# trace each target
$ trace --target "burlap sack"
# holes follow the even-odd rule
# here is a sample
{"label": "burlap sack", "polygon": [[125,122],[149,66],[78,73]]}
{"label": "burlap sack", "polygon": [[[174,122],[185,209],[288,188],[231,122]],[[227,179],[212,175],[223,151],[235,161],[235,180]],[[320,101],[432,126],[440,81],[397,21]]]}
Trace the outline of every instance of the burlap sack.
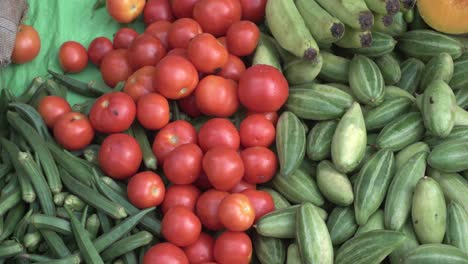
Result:
{"label": "burlap sack", "polygon": [[27,8],[26,0],[0,0],[0,68],[8,65],[11,61],[11,55],[13,51],[18,27],[19,26]]}

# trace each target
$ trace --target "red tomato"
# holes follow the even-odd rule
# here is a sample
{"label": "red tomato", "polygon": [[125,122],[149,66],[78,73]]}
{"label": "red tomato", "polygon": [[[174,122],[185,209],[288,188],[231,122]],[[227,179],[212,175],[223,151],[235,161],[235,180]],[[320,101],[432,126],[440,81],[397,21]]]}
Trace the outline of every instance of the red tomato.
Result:
{"label": "red tomato", "polygon": [[143,13],[144,22],[146,26],[147,26],[157,21],[173,21],[174,19],[174,15],[173,17],[172,11],[169,0],[148,0],[144,8]]}
{"label": "red tomato", "polygon": [[195,91],[195,97],[198,108],[201,112],[207,115],[219,117],[228,117],[234,114],[237,110],[239,106],[239,101],[237,95],[237,83],[229,79],[214,75],[208,75],[200,81]]}
{"label": "red tomato", "polygon": [[239,154],[235,150],[225,147],[215,147],[207,151],[202,160],[203,169],[211,183],[217,190],[227,191],[233,188],[242,178],[244,174],[244,166],[241,159]]}
{"label": "red tomato", "polygon": [[234,55],[230,54],[229,55],[228,60],[220,72],[218,72],[218,75],[222,77],[236,81],[238,81],[246,69],[246,67],[243,61],[238,57]]}
{"label": "red tomato", "polygon": [[249,115],[241,122],[239,131],[241,144],[245,147],[261,146],[266,147],[270,146],[274,142],[276,134],[275,127],[264,115],[260,114],[252,114],[254,115]]}
{"label": "red tomato", "polygon": [[19,25],[18,30],[12,55],[12,62],[18,64],[22,64],[33,60],[38,54],[40,50],[41,46],[41,41],[38,33],[32,26],[24,25]]}
{"label": "red tomato", "polygon": [[184,206],[175,206],[167,211],[162,220],[161,225],[161,232],[166,239],[170,242],[178,246],[183,247],[188,246],[196,242],[200,236],[201,230],[201,223],[198,217],[189,209]]}
{"label": "red tomato", "polygon": [[187,54],[189,59],[200,72],[207,73],[215,73],[220,72],[223,66],[227,63],[228,57],[228,52],[226,48],[220,44],[217,40],[213,35],[207,33],[203,33],[198,35],[191,40],[187,50]]}
{"label": "red tomato", "polygon": [[257,114],[261,114],[267,118],[274,126],[276,126],[278,119],[278,113],[274,111],[270,112],[258,112],[248,111],[247,114],[247,116]]}
{"label": "red tomato", "polygon": [[166,50],[160,40],[148,34],[142,34],[135,39],[128,50],[128,60],[133,69],[135,70],[139,69],[144,66],[155,66],[166,54]]}
{"label": "red tomato", "polygon": [[59,62],[62,69],[67,73],[77,73],[82,71],[87,66],[88,62],[88,57],[86,49],[79,43],[74,41],[68,41],[63,43],[59,51]]}
{"label": "red tomato", "polygon": [[198,83],[198,73],[196,69],[190,61],[180,56],[167,56],[161,60],[156,67],[156,74],[154,80],[154,85],[162,95],[169,99],[179,99],[188,96],[194,90]]}
{"label": "red tomato", "polygon": [[131,203],[138,208],[143,209],[157,206],[161,204],[165,196],[165,188],[164,183],[159,175],[153,172],[149,171],[145,171],[136,174],[132,177],[130,179],[128,183],[127,190],[128,198]]}
{"label": "red tomato", "polygon": [[201,113],[198,107],[196,102],[195,93],[191,93],[190,95],[181,99],[177,101],[179,107],[183,112],[187,114],[191,117],[197,117],[201,115]]}
{"label": "red tomato", "polygon": [[46,124],[50,128],[52,128],[59,117],[64,114],[72,111],[71,107],[67,101],[63,97],[56,96],[50,95],[52,96],[46,96],[40,100],[38,107],[38,111]]}
{"label": "red tomato", "polygon": [[175,21],[174,21],[169,31],[168,36],[168,43],[171,48],[182,48],[187,49],[191,40],[196,36],[202,33],[202,28],[198,22],[190,18],[181,18]]}
{"label": "red tomato", "polygon": [[187,51],[188,50],[181,48],[175,48],[171,50],[167,53],[167,56],[171,55],[176,56],[182,56],[183,58],[187,58],[188,60]]}
{"label": "red tomato", "polygon": [[233,187],[230,191],[232,193],[239,193],[247,189],[251,189],[256,190],[256,185],[254,184],[249,183],[243,180],[240,181],[240,182]]}
{"label": "red tomato", "polygon": [[67,150],[78,150],[82,149],[91,143],[94,136],[94,131],[87,117],[81,113],[73,112],[69,112],[59,116],[55,123],[53,131],[55,140]]}
{"label": "red tomato", "polygon": [[193,10],[195,3],[199,0],[171,0],[171,5],[173,12],[174,15],[178,18],[182,18],[186,17],[187,18],[191,18],[192,16]]}
{"label": "red tomato", "polygon": [[224,36],[220,37],[217,38],[218,42],[226,48],[227,48],[226,37]]}
{"label": "red tomato", "polygon": [[222,118],[214,118],[209,120],[199,128],[198,137],[199,144],[201,148],[205,152],[214,147],[228,147],[235,150],[239,149],[240,143],[240,139],[239,134],[236,127],[228,119]]}
{"label": "red tomato", "polygon": [[259,219],[266,214],[271,212],[275,210],[275,208],[274,201],[272,197],[268,192],[259,190],[249,189],[247,189],[241,192],[241,193],[248,197],[249,200],[253,206],[255,213],[255,222]]}
{"label": "red tomato", "polygon": [[250,228],[254,222],[255,218],[255,210],[252,204],[247,196],[243,194],[239,193],[235,193],[227,196],[220,204],[218,210],[218,216],[221,222],[228,230],[233,231],[244,231]]}
{"label": "red tomato", "polygon": [[255,23],[261,23],[264,19],[267,0],[240,0],[240,1],[242,8],[242,19],[247,20],[249,20]]}
{"label": "red tomato", "polygon": [[265,147],[250,147],[252,148],[247,148],[241,151],[241,156],[245,169],[244,180],[250,183],[254,184],[258,184],[267,182],[271,180],[274,176],[276,172],[278,164],[277,158],[274,152],[269,149]]}
{"label": "red tomato", "polygon": [[161,243],[158,243],[154,246],[149,249],[145,254],[143,258],[143,264],[154,264],[158,263],[177,264],[189,264],[189,261],[183,250],[171,243],[165,242]]}
{"label": "red tomato", "polygon": [[202,168],[202,161],[203,153],[201,149],[196,144],[188,143],[177,147],[166,156],[163,166],[164,175],[168,178],[168,180],[175,184],[190,184],[196,181],[200,175]]}
{"label": "red tomato", "polygon": [[100,69],[102,77],[104,81],[107,85],[111,87],[115,87],[120,81],[126,81],[130,76],[133,72],[132,68],[128,61],[127,57],[128,51],[123,49],[117,49],[111,51],[105,55],[101,63]]}
{"label": "red tomato", "polygon": [[218,263],[227,264],[249,264],[251,260],[252,256],[252,244],[251,240],[248,235],[243,232],[235,232],[227,231],[223,233],[216,239],[214,247],[214,255],[215,259]]}
{"label": "red tomato", "polygon": [[200,195],[196,205],[196,214],[200,219],[204,227],[210,230],[217,231],[223,229],[223,225],[221,223],[218,218],[218,208],[221,202],[225,197],[229,195],[229,193],[212,189],[210,189]]}
{"label": "red tomato", "polygon": [[202,232],[198,239],[195,243],[184,248],[184,251],[190,262],[194,264],[199,264],[215,260],[214,259],[214,240],[209,234]]}
{"label": "red tomato", "polygon": [[131,28],[121,28],[115,33],[113,41],[113,45],[115,49],[128,49],[132,43],[138,36],[138,32]]}
{"label": "red tomato", "polygon": [[225,35],[229,27],[235,22],[240,21],[241,17],[241,6],[239,0],[200,0],[194,5],[193,15],[194,19],[200,24],[204,32],[210,33],[217,37]]}
{"label": "red tomato", "polygon": [[96,130],[103,133],[117,133],[128,129],[134,121],[136,114],[136,108],[135,103],[131,97],[125,93],[121,92],[113,92],[102,95],[98,98],[92,107],[89,115],[91,123]]}
{"label": "red tomato", "polygon": [[145,34],[148,34],[160,40],[163,45],[167,51],[169,49],[168,38],[168,33],[172,23],[164,20],[160,20],[162,21],[157,21],[148,26],[145,31]]}
{"label": "red tomato", "polygon": [[144,0],[106,0],[106,4],[107,10],[111,17],[113,17],[117,22],[122,23],[129,23],[136,19],[142,12],[144,8],[146,1]]}
{"label": "red tomato", "polygon": [[289,90],[288,82],[281,72],[274,67],[267,65],[258,64],[247,69],[241,77],[239,81],[238,91],[240,102],[249,110],[259,112],[270,112],[279,110],[288,98]]}
{"label": "red tomato", "polygon": [[156,72],[156,66],[145,66],[135,72],[129,77],[124,86],[123,91],[124,92],[131,96],[134,101],[137,102],[139,98],[145,95],[156,92],[156,88],[153,86],[154,82],[154,76]]}
{"label": "red tomato", "polygon": [[145,128],[151,130],[156,130],[160,129],[169,123],[170,115],[169,103],[166,98],[156,93],[151,93],[141,96],[137,103],[137,118],[141,125]]}
{"label": "red tomato", "polygon": [[193,211],[195,210],[196,203],[201,193],[199,189],[192,185],[172,185],[167,188],[164,200],[160,208],[164,215],[170,208],[181,205],[186,207]]}
{"label": "red tomato", "polygon": [[153,151],[157,158],[159,164],[163,164],[166,157],[169,153],[177,147],[184,144],[192,143],[197,144],[197,134],[195,128],[191,124],[186,121],[181,120],[177,120],[168,124],[157,133],[152,146]]}
{"label": "red tomato", "polygon": [[260,36],[260,32],[256,24],[252,22],[243,20],[245,21],[240,21],[233,24],[231,26],[228,30],[226,35],[226,39],[229,52],[235,55],[240,56],[246,56],[252,54],[255,50],[257,46]]}
{"label": "red tomato", "polygon": [[129,135],[121,133],[113,134],[105,138],[99,150],[98,157],[98,161],[101,168],[108,176],[117,179],[125,179],[136,173],[142,161],[142,151],[137,141]]}
{"label": "red tomato", "polygon": [[105,55],[109,52],[113,50],[113,45],[112,43],[108,38],[104,37],[97,37],[92,41],[88,47],[88,51],[87,52],[89,59],[92,63],[99,67]]}
{"label": "red tomato", "polygon": [[209,180],[205,172],[204,174],[203,170],[196,182],[194,182],[194,185],[198,188],[203,191],[213,188],[213,187],[209,181]]}

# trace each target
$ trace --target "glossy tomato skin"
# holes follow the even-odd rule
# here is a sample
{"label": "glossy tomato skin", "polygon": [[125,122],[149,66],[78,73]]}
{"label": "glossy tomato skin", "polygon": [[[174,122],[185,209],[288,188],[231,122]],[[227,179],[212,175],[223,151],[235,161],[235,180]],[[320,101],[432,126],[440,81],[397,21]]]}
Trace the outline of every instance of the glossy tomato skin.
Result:
{"label": "glossy tomato skin", "polygon": [[186,17],[187,18],[191,18],[192,16],[193,10],[195,3],[199,0],[171,0],[171,5],[173,12],[174,15],[178,18],[182,18]]}
{"label": "glossy tomato skin", "polygon": [[123,89],[123,92],[127,93],[136,103],[139,98],[145,95],[156,92],[156,88],[154,86],[154,76],[156,72],[156,66],[145,66],[133,73],[127,80]]}
{"label": "glossy tomato skin", "polygon": [[53,131],[54,136],[55,140],[67,150],[80,150],[89,145],[94,137],[94,131],[87,117],[81,113],[73,112],[68,112],[58,117],[55,123]]}
{"label": "glossy tomato skin", "polygon": [[223,226],[218,217],[218,210],[219,206],[223,199],[229,195],[229,192],[219,191],[214,189],[210,189],[200,195],[196,205],[196,214],[200,219],[204,227],[210,230],[217,231],[223,229]]}
{"label": "glossy tomato skin", "polygon": [[87,51],[89,59],[92,63],[99,67],[102,61],[102,60],[107,53],[114,49],[112,41],[105,37],[97,37],[92,41],[88,47],[88,51]]}
{"label": "glossy tomato skin", "polygon": [[179,107],[183,112],[187,114],[191,117],[197,117],[201,115],[200,109],[198,107],[196,102],[195,93],[192,93],[192,94],[177,101]]}
{"label": "glossy tomato skin", "polygon": [[191,40],[196,36],[203,32],[201,27],[199,23],[193,19],[189,18],[181,18],[175,21],[174,21],[169,31],[168,36],[168,43],[171,48],[182,48],[187,49]]}
{"label": "glossy tomato skin", "polygon": [[224,66],[220,72],[218,72],[218,75],[227,79],[232,79],[230,80],[238,81],[246,69],[246,67],[243,61],[238,57],[234,55],[230,54],[229,54],[227,63]]}
{"label": "glossy tomato skin", "polygon": [[169,30],[172,25],[172,23],[168,21],[162,20],[161,21],[157,21],[149,25],[145,30],[145,34],[148,34],[154,37],[159,39],[167,51],[169,49],[168,38],[168,34]]}
{"label": "glossy tomato skin", "polygon": [[170,115],[169,104],[166,98],[156,93],[151,93],[141,96],[137,103],[137,118],[140,124],[145,128],[151,130],[156,130],[160,129],[169,123]]}
{"label": "glossy tomato skin", "polygon": [[40,50],[41,46],[41,41],[38,32],[31,26],[22,24],[18,27],[18,31],[16,37],[15,44],[12,55],[12,59],[13,63],[18,64],[22,64],[33,60],[38,54]]}
{"label": "glossy tomato skin", "polygon": [[202,163],[203,169],[211,183],[217,190],[227,191],[233,188],[242,178],[244,174],[244,166],[242,160],[236,150],[230,148],[224,147],[214,147],[205,153]]}
{"label": "glossy tomato skin", "polygon": [[257,46],[260,36],[260,32],[256,24],[250,21],[243,20],[235,23],[230,26],[227,32],[226,37],[227,45],[229,52],[237,56],[246,56],[252,54],[255,50]]}
{"label": "glossy tomato skin", "polygon": [[195,211],[195,207],[198,199],[202,192],[196,187],[192,185],[172,185],[167,188],[165,196],[160,208],[164,215],[170,208],[177,206],[184,206],[188,208],[192,211]]}
{"label": "glossy tomato skin", "polygon": [[245,169],[244,180],[250,183],[255,184],[259,184],[267,182],[273,178],[276,172],[278,165],[277,158],[274,152],[269,149],[265,147],[251,147],[245,149],[241,151],[241,156]]}
{"label": "glossy tomato skin", "polygon": [[173,17],[172,11],[169,0],[148,0],[144,8],[143,13],[144,22],[146,26],[147,26],[157,21],[173,21],[174,19],[174,15]]}
{"label": "glossy tomato skin", "polygon": [[113,43],[114,48],[117,49],[128,49],[133,42],[138,36],[138,32],[131,28],[122,28],[118,30],[114,36]]}
{"label": "glossy tomato skin", "polygon": [[252,114],[254,115],[249,115],[241,122],[239,130],[240,138],[242,146],[247,147],[261,146],[266,147],[270,146],[274,142],[276,135],[276,131],[274,126],[264,115],[260,114]]}
{"label": "glossy tomato skin", "polygon": [[215,259],[218,263],[229,264],[246,264],[250,263],[252,256],[252,242],[248,235],[243,232],[235,232],[227,231],[223,233],[216,239],[214,249],[214,255]]}
{"label": "glossy tomato skin", "polygon": [[244,231],[250,228],[254,222],[255,218],[255,210],[252,204],[247,196],[241,193],[235,193],[225,197],[219,206],[218,211],[218,216],[221,222],[228,230],[233,231]]}
{"label": "glossy tomato skin", "polygon": [[265,116],[275,127],[277,123],[279,117],[277,112],[276,111],[268,112],[260,112],[248,111],[246,116],[258,114],[263,114],[261,115]]}
{"label": "glossy tomato skin", "polygon": [[251,189],[256,190],[256,185],[254,184],[249,183],[243,180],[242,180],[232,188],[229,192],[232,193],[239,193],[247,189]]}
{"label": "glossy tomato skin", "polygon": [[188,96],[196,87],[198,83],[198,73],[196,69],[190,61],[180,56],[167,56],[161,60],[156,67],[156,74],[154,80],[154,85],[162,95],[169,99],[179,99]]}
{"label": "glossy tomato skin", "polygon": [[201,223],[198,217],[189,209],[184,206],[175,206],[167,211],[162,220],[161,225],[161,231],[164,237],[170,242],[180,247],[188,246],[196,242],[200,235],[201,231]]}
{"label": "glossy tomato skin", "polygon": [[141,149],[137,141],[129,135],[121,133],[116,133],[105,138],[98,153],[98,161],[101,168],[108,176],[117,179],[125,179],[136,173],[142,161],[142,154]]}
{"label": "glossy tomato skin", "polygon": [[159,243],[150,248],[145,254],[143,258],[143,264],[169,263],[172,264],[189,264],[189,260],[182,249],[171,243],[163,242],[164,243]]}
{"label": "glossy tomato skin", "polygon": [[72,111],[70,104],[63,98],[58,96],[50,95],[41,99],[38,106],[38,111],[46,124],[50,128],[52,128],[59,117],[64,114]]}
{"label": "glossy tomato skin", "polygon": [[87,66],[88,62],[88,57],[86,49],[79,43],[74,41],[68,41],[63,43],[59,51],[59,62],[64,72],[71,73],[77,73],[82,71]]}
{"label": "glossy tomato skin", "polygon": [[228,147],[235,150],[239,149],[240,143],[240,137],[237,129],[232,122],[227,119],[223,118],[212,118],[200,127],[198,134],[198,141],[201,148],[205,152],[214,147]]}
{"label": "glossy tomato skin", "polygon": [[167,155],[164,161],[163,168],[164,174],[168,179],[170,181],[175,184],[190,184],[196,181],[200,175],[202,170],[202,161],[203,153],[201,149],[196,144],[188,143],[177,147]]}
{"label": "glossy tomato skin", "polygon": [[159,39],[152,36],[148,34],[142,34],[135,39],[128,50],[128,60],[133,70],[137,70],[145,66],[155,66],[166,54],[166,50],[162,43]]}
{"label": "glossy tomato skin", "polygon": [[130,178],[127,187],[127,193],[129,201],[135,206],[141,209],[157,206],[161,204],[164,198],[165,194],[165,188],[164,183],[159,175],[153,172],[149,171],[145,171],[136,174]]}
{"label": "glossy tomato skin", "polygon": [[263,216],[275,210],[274,202],[272,197],[268,192],[259,190],[247,189],[241,192],[241,194],[243,194],[248,197],[249,200],[253,206],[255,213],[255,222]]}
{"label": "glossy tomato skin", "polygon": [[215,73],[220,72],[228,60],[228,52],[226,48],[218,42],[216,38],[212,35],[208,33],[203,33],[198,35],[191,40],[187,50],[187,54],[189,59],[200,72],[207,73]]}
{"label": "glossy tomato skin", "polygon": [[170,123],[163,128],[157,133],[152,146],[153,152],[157,156],[158,163],[163,164],[165,159],[169,153],[179,146],[185,144],[192,143],[197,144],[197,134],[195,128],[191,124],[186,121],[182,120],[177,120]]}
{"label": "glossy tomato skin", "polygon": [[196,242],[188,246],[183,249],[190,262],[190,263],[199,264],[212,261],[214,260],[214,244],[215,240],[209,234],[202,232]]}
{"label": "glossy tomato skin", "polygon": [[130,76],[133,72],[130,64],[127,58],[128,51],[123,49],[117,49],[111,51],[105,55],[101,63],[100,69],[102,78],[107,85],[111,87],[115,87],[120,81],[126,81]]}
{"label": "glossy tomato skin", "polygon": [[240,102],[249,110],[257,112],[271,112],[279,110],[286,101],[289,93],[289,87],[286,78],[274,67],[267,65],[255,65],[247,69],[241,77],[239,81],[238,91]]}
{"label": "glossy tomato skin", "polygon": [[173,48],[175,49],[171,49],[167,54],[167,56],[182,56],[184,58],[188,59],[187,52],[187,50],[182,48]]}
{"label": "glossy tomato skin", "polygon": [[239,106],[239,102],[237,94],[237,83],[229,79],[214,75],[208,75],[200,81],[195,91],[196,104],[197,104],[199,110],[206,115],[218,117],[228,117],[234,114],[237,110]]}
{"label": "glossy tomato skin", "polygon": [[247,20],[249,20],[255,23],[260,23],[264,20],[265,16],[265,11],[267,0],[240,0],[240,1],[242,8],[242,19]]}
{"label": "glossy tomato skin", "polygon": [[108,13],[119,23],[129,23],[136,19],[143,11],[146,1],[144,0],[106,0],[106,5]]}
{"label": "glossy tomato skin", "polygon": [[96,130],[103,133],[116,133],[124,131],[128,129],[134,121],[136,114],[136,108],[135,103],[131,97],[125,93],[121,92],[110,92],[99,97],[91,108],[89,116],[91,123]]}
{"label": "glossy tomato skin", "polygon": [[241,17],[241,6],[239,0],[200,0],[194,5],[193,15],[194,19],[199,22],[204,32],[210,33],[217,37],[225,35],[229,27],[235,22],[240,21]]}

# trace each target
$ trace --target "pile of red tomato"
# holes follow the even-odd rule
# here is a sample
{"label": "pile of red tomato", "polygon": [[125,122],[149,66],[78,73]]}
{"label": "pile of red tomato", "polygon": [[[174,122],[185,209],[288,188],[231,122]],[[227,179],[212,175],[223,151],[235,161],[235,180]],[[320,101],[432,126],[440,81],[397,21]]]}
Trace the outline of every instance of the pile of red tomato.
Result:
{"label": "pile of red tomato", "polygon": [[[103,37],[96,38],[87,49],[77,42],[66,42],[59,50],[60,63],[64,71],[70,73],[79,72],[87,66],[88,59],[100,69],[104,81],[111,87],[122,81],[126,81],[123,91],[104,94],[96,100],[88,116],[71,111],[71,106],[62,98],[49,95],[40,102],[39,111],[48,126],[52,128],[55,140],[68,150],[80,150],[92,142],[96,132],[107,135],[100,147],[98,161],[101,168],[107,175],[119,180],[128,180],[128,198],[137,208],[159,207],[162,213],[162,233],[167,242],[154,245],[145,255],[144,263],[249,263],[252,253],[252,242],[245,232],[263,215],[274,210],[273,199],[266,191],[256,190],[256,184],[266,183],[274,177],[277,169],[277,157],[270,147],[275,139],[275,125],[278,117],[277,112],[286,101],[288,94],[288,84],[281,72],[268,65],[256,65],[246,69],[245,57],[253,53],[259,39],[259,30],[256,24],[263,20],[266,0],[150,0],[145,4],[145,0],[107,0],[107,7],[110,13],[118,22],[130,22],[142,12],[147,27],[142,35],[130,28],[122,28],[115,35],[113,41]],[[139,122],[146,130],[155,135],[152,148],[158,162],[161,173],[142,169],[142,152],[137,140],[125,132],[135,122]],[[210,118],[198,130],[186,120],[171,120],[169,104],[172,100],[176,101],[180,109],[193,118],[204,114]],[[228,118],[244,107],[248,111],[238,129]],[[164,179],[171,183],[165,187]]]}

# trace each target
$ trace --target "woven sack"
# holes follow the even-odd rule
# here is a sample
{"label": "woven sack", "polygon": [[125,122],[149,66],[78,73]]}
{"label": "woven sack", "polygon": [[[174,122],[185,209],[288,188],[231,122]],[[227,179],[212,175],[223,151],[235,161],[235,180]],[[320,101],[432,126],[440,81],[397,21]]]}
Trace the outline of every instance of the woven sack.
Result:
{"label": "woven sack", "polygon": [[11,56],[14,48],[17,31],[19,26],[26,11],[27,7],[26,0],[0,0],[0,68],[8,65],[11,61]]}

